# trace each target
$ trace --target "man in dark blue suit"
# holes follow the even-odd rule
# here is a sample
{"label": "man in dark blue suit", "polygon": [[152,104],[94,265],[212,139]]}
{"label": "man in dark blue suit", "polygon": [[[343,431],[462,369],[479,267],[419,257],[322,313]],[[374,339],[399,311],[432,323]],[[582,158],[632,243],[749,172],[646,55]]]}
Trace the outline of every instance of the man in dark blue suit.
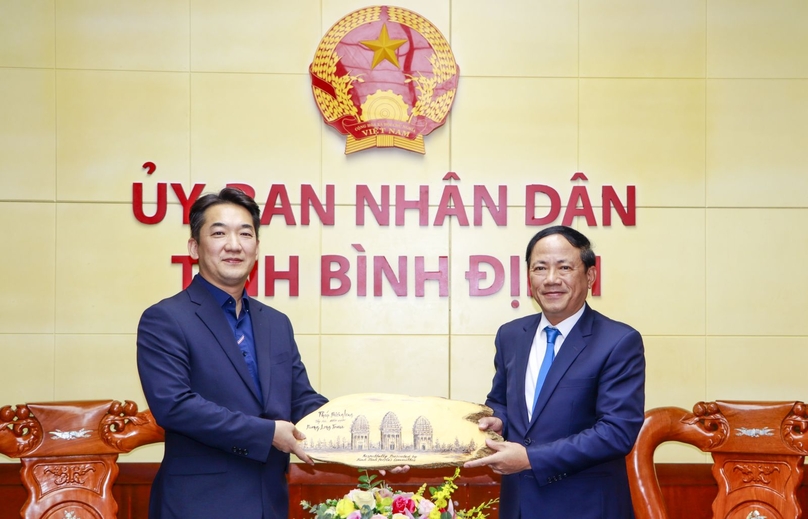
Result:
{"label": "man in dark blue suit", "polygon": [[532,296],[543,311],[539,314],[518,319],[502,326],[496,335],[495,376],[486,404],[494,410],[494,416],[480,420],[480,429],[496,431],[504,436],[505,442],[487,442],[495,454],[466,463],[467,467],[487,465],[502,476],[500,507],[500,519],[529,519],[539,517],[587,519],[628,519],[634,517],[624,458],[632,448],[644,419],[644,393],[645,367],[643,342],[639,333],[627,325],[614,321],[591,309],[586,303],[586,297],[596,278],[595,255],[587,238],[570,227],[556,226],[537,232],[527,247],[526,258]]}
{"label": "man in dark blue suit", "polygon": [[275,519],[288,518],[288,491],[285,477],[291,452],[307,463],[313,463],[297,443],[304,437],[293,424],[327,401],[311,387],[293,335],[291,323],[285,315],[247,296],[244,285],[257,259],[260,212],[254,200],[237,189],[225,188],[219,193],[200,197],[190,209],[191,238],[188,243],[189,254],[199,262],[199,272],[187,289],[145,310],[137,332],[137,355],[140,378],[149,407],[166,434],[164,459],[152,486],[149,517],[153,519],[205,519],[210,518]]}

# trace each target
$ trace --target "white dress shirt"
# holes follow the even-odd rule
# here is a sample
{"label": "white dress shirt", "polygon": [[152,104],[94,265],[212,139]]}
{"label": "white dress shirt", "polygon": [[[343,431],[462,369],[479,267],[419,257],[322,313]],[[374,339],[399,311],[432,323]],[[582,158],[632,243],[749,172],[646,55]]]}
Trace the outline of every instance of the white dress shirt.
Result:
{"label": "white dress shirt", "polygon": [[533,404],[538,374],[545,354],[547,341],[546,336],[545,327],[552,326],[559,330],[560,334],[556,339],[554,346],[554,357],[557,355],[566,338],[583,313],[586,305],[584,305],[576,313],[554,326],[548,321],[543,313],[529,353],[525,382],[525,394],[528,416],[528,420],[532,420]]}

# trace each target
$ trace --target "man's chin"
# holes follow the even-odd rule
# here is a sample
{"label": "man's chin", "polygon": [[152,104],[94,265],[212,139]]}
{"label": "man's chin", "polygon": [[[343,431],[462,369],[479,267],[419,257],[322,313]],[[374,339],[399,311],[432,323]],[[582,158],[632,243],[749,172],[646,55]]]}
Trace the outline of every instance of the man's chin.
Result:
{"label": "man's chin", "polygon": [[239,271],[229,271],[220,273],[220,278],[225,282],[232,286],[239,285],[245,283],[248,277],[249,273],[239,269]]}
{"label": "man's chin", "polygon": [[543,300],[539,301],[539,305],[544,313],[551,314],[563,312],[566,307],[566,302],[554,299],[552,300]]}

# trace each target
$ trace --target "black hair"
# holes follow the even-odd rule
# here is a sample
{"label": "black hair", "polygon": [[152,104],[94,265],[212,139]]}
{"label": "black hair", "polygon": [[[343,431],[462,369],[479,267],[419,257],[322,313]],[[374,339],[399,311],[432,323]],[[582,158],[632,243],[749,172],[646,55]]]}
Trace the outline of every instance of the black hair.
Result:
{"label": "black hair", "polygon": [[257,241],[260,222],[260,210],[254,199],[246,194],[242,190],[235,188],[227,187],[222,189],[219,193],[205,195],[197,199],[191,207],[189,214],[189,220],[191,233],[191,237],[198,243],[201,229],[204,224],[204,215],[206,210],[212,206],[224,204],[233,204],[245,208],[251,215],[255,232],[255,236]]}
{"label": "black hair", "polygon": [[535,234],[527,246],[525,259],[529,268],[530,259],[533,249],[538,241],[550,235],[558,234],[564,237],[571,245],[579,250],[581,259],[586,270],[596,265],[596,256],[591,247],[591,243],[583,234],[576,230],[566,226],[559,225],[543,229]]}

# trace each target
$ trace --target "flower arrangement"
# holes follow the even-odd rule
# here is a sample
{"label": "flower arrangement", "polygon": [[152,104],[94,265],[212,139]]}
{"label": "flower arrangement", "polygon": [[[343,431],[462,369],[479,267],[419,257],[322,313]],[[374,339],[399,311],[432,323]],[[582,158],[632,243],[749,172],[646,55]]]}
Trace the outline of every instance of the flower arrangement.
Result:
{"label": "flower arrangement", "polygon": [[429,487],[429,497],[425,496],[428,484],[423,484],[416,493],[392,490],[383,480],[377,480],[377,475],[370,475],[366,472],[359,476],[359,485],[340,499],[329,499],[319,504],[312,504],[306,501],[301,502],[302,508],[312,514],[315,519],[485,519],[488,515],[484,511],[500,500],[492,499],[468,510],[455,510],[455,504],[451,498],[452,494],[458,487],[454,482],[461,475],[458,467],[452,477],[444,477],[444,483],[437,487]]}

